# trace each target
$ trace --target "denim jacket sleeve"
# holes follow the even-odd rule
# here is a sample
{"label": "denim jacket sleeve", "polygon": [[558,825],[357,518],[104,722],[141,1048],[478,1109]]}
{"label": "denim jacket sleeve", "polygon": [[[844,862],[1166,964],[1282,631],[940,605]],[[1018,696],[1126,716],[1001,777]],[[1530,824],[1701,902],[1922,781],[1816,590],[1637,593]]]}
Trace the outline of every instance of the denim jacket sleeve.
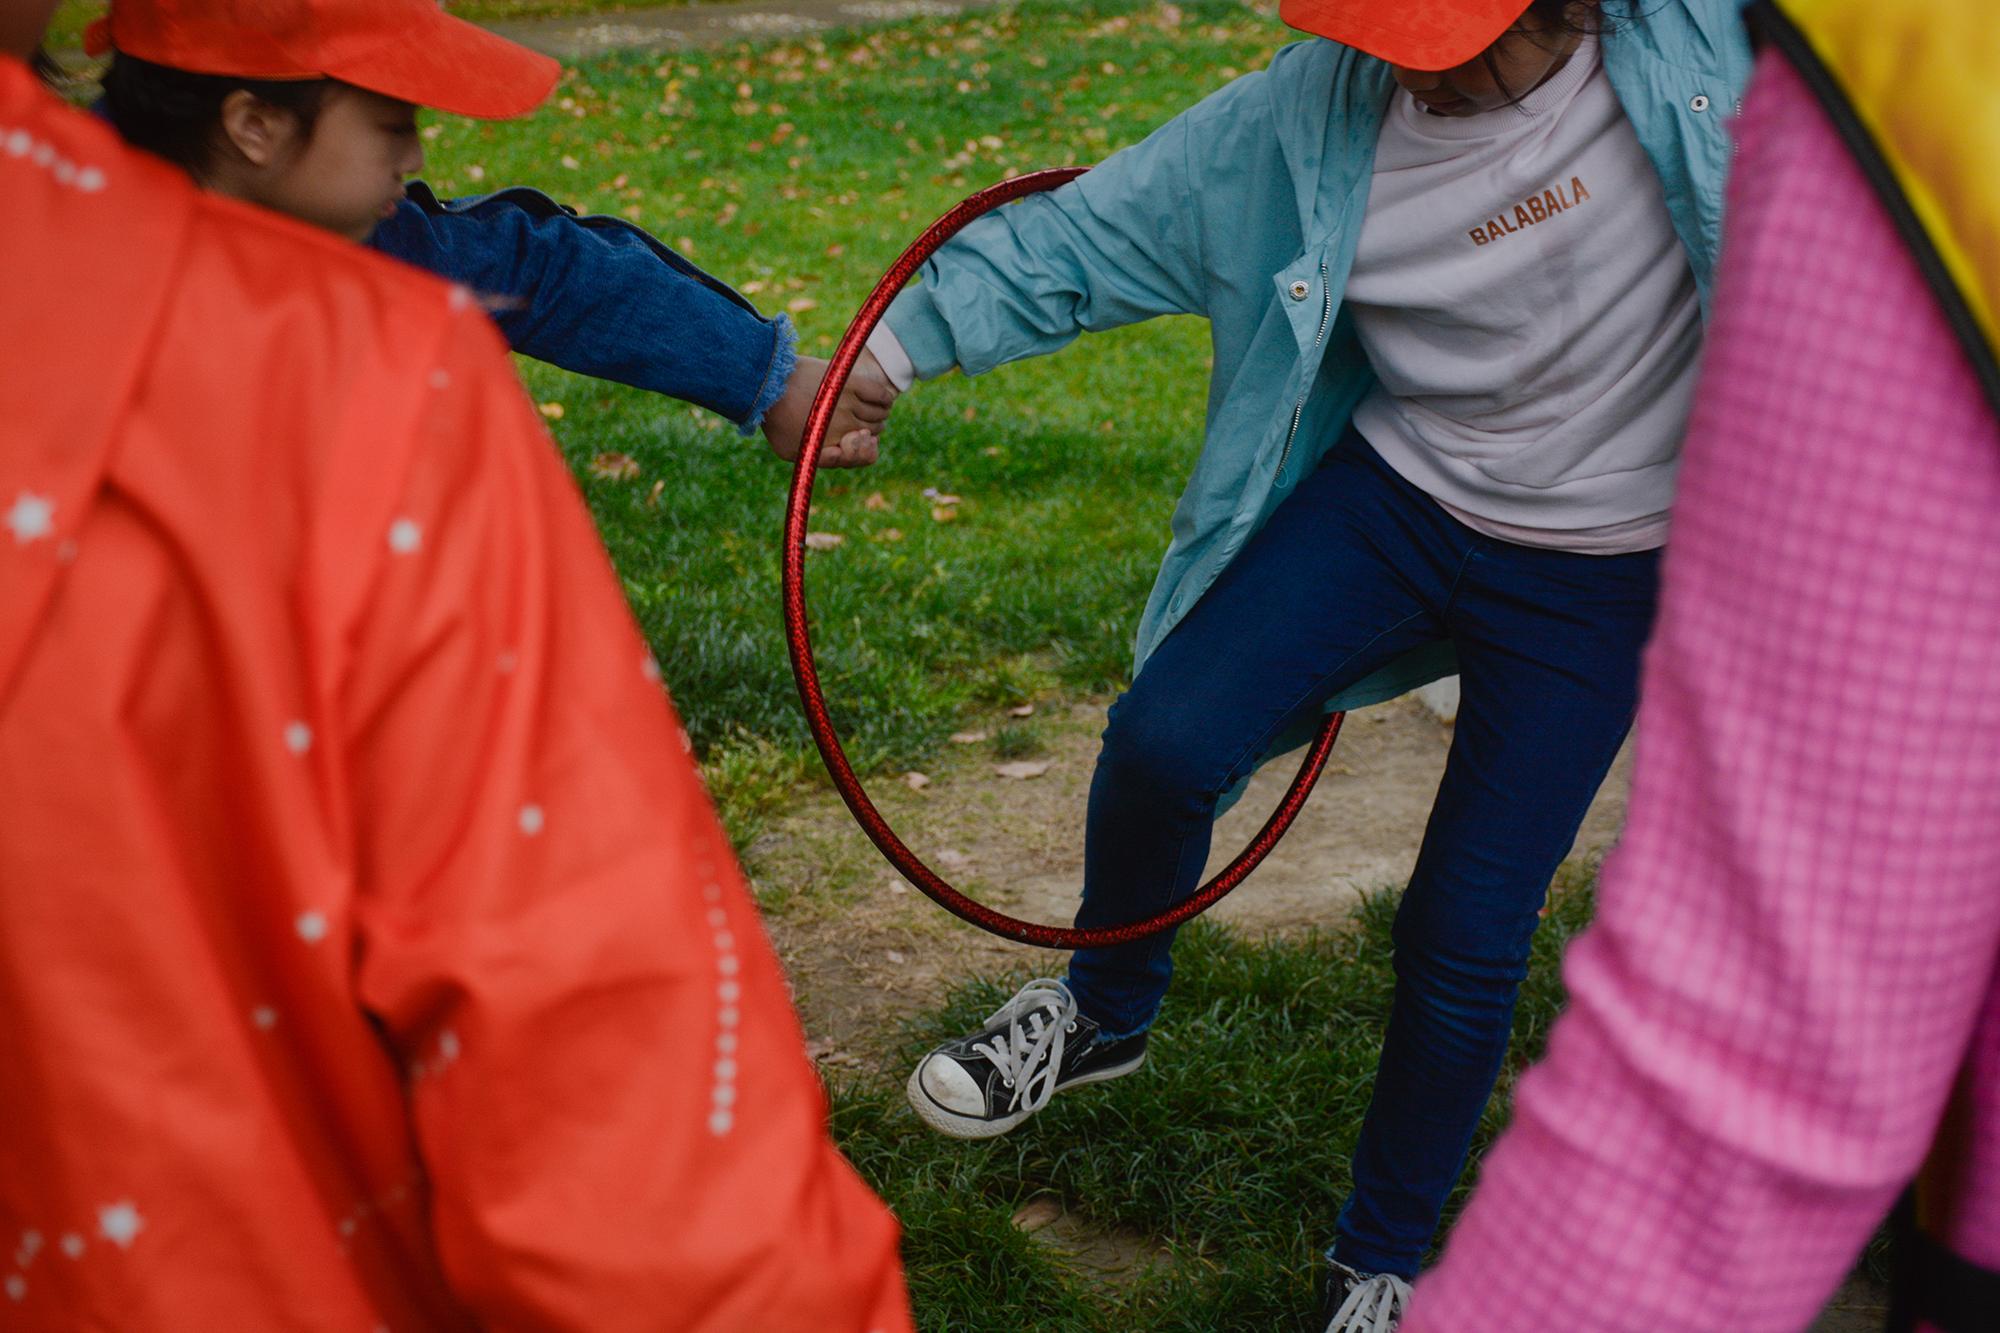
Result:
{"label": "denim jacket sleeve", "polygon": [[381,223],[369,239],[370,248],[464,285],[485,301],[513,350],[575,372],[648,389],[701,405],[735,422],[749,435],[782,391],[795,363],[796,334],[786,315],[767,321],[742,297],[636,226],[615,218],[579,215],[537,191],[515,187],[485,196],[442,201],[421,181],[413,181],[395,214]]}
{"label": "denim jacket sleeve", "polygon": [[923,268],[923,283],[904,292],[889,311],[888,323],[922,377],[934,377],[955,365],[974,375],[1015,359],[1057,350],[1081,332],[1115,327],[1166,314],[1205,312],[1196,200],[1189,165],[1189,119],[1185,113],[1070,183],[995,211],[972,223]]}

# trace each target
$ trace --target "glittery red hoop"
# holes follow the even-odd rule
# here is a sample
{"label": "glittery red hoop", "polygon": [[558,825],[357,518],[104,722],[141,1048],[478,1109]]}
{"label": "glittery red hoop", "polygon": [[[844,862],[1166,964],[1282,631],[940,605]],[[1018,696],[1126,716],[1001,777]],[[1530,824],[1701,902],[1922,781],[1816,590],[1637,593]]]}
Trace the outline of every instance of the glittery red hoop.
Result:
{"label": "glittery red hoop", "polygon": [[840,341],[811,410],[790,489],[783,552],[783,599],[786,637],[803,707],[816,744],[839,793],[862,828],[897,871],[947,911],[997,936],[1040,947],[1074,949],[1130,942],[1176,926],[1207,909],[1242,882],[1268,854],[1290,826],[1322,772],[1339,733],[1343,714],[1328,715],[1281,803],[1243,852],[1194,894],[1155,916],[1120,926],[1080,929],[1024,922],[969,899],[946,883],[905,845],[869,799],[847,759],[826,706],[812,652],[804,585],[806,532],[818,459],[834,408],[867,339],[892,300],[921,265],[956,232],[984,213],[1029,194],[1054,188],[1082,174],[1085,168],[1061,168],[1027,174],[979,191],[942,216],[902,253],[871,293]]}

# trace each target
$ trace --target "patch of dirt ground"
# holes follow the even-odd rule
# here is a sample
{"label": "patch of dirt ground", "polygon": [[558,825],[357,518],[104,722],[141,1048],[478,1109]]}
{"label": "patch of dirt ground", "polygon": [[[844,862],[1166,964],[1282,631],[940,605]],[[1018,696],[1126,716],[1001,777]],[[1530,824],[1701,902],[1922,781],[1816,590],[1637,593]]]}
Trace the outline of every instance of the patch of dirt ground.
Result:
{"label": "patch of dirt ground", "polygon": [[[897,1019],[934,1006],[953,981],[970,973],[1025,971],[1059,976],[1063,955],[999,940],[951,916],[895,875],[828,787],[802,794],[797,807],[751,847],[749,860],[816,1048],[873,1064],[892,1047]],[[1105,706],[1095,703],[1061,707],[1034,719],[1048,771],[1028,780],[997,775],[1002,760],[987,741],[953,746],[929,770],[920,790],[891,775],[872,780],[869,794],[907,844],[953,886],[1018,918],[1068,925],[1080,890],[1085,804]],[[1359,891],[1401,884],[1412,867],[1450,743],[1451,728],[1414,697],[1351,713],[1324,775],[1293,828],[1259,869],[1210,913],[1257,935],[1339,924]],[[1218,825],[1209,874],[1235,856],[1276,806],[1296,770],[1294,760],[1270,764]],[[1575,855],[1596,855],[1610,846],[1622,819],[1629,757],[1622,755],[1576,842]],[[996,733],[1011,720],[997,711],[985,730]]]}

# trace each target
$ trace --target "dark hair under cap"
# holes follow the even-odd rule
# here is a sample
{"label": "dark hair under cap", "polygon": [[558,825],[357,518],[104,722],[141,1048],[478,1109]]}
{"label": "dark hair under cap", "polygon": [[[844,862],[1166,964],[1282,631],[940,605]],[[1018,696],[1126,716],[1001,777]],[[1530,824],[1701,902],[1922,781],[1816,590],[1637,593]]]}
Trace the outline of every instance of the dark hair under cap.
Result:
{"label": "dark hair under cap", "polygon": [[278,81],[193,73],[157,64],[115,51],[102,78],[106,110],[124,140],[174,163],[198,178],[206,172],[220,143],[222,103],[234,92],[243,90],[298,117],[304,136],[310,137],[332,79]]}

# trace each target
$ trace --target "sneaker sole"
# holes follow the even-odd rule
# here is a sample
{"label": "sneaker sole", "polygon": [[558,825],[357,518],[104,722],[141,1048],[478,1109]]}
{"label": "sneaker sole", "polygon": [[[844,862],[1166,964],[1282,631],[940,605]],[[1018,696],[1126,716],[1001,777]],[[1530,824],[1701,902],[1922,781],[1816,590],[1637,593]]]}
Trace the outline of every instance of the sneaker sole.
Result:
{"label": "sneaker sole", "polygon": [[[963,1140],[977,1140],[1001,1136],[1022,1123],[1036,1112],[1024,1109],[996,1119],[987,1119],[960,1114],[936,1104],[921,1086],[920,1077],[928,1057],[913,1072],[906,1085],[906,1096],[914,1112],[931,1129],[946,1136]],[[1123,1076],[1141,1067],[1146,1059],[1142,1050],[1137,1057],[1125,1064],[1104,1069],[1076,1078],[1062,1085],[1056,1095],[1074,1088]]]}

